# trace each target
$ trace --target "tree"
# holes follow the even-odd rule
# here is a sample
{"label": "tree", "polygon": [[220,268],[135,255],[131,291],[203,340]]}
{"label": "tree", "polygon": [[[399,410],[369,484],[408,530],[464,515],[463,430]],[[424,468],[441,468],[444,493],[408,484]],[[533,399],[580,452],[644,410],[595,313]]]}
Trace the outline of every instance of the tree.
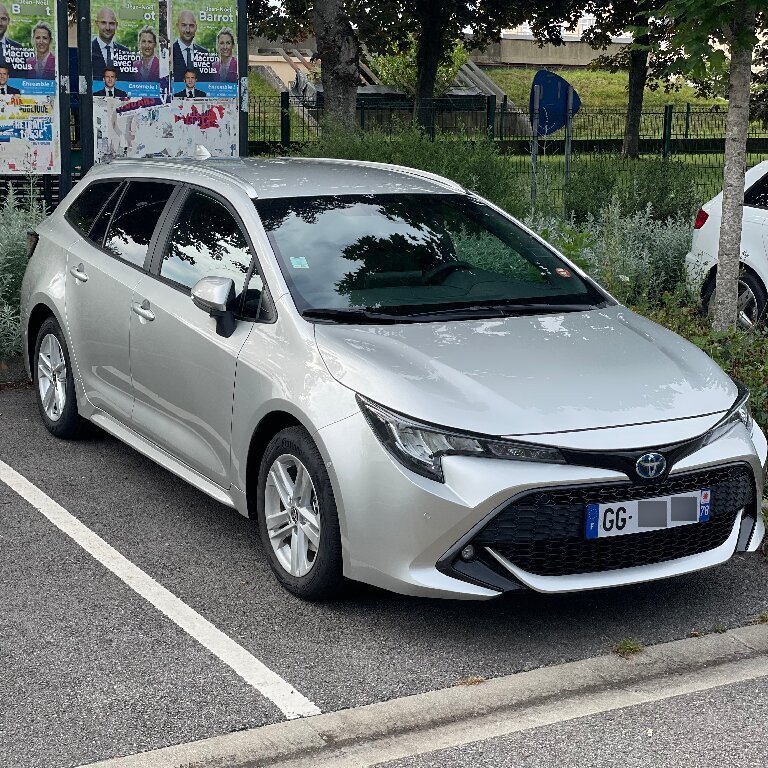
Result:
{"label": "tree", "polygon": [[325,114],[332,121],[341,126],[352,127],[355,121],[357,87],[360,82],[359,65],[359,38],[349,12],[349,3],[344,0],[257,0],[248,0],[248,23],[250,33],[263,35],[273,40],[281,39],[299,42],[307,38],[314,32],[317,42],[317,50],[321,63],[321,79],[323,90]]}
{"label": "tree", "polygon": [[321,60],[321,77],[323,88],[325,113],[328,118],[348,128],[355,125],[357,88],[360,82],[359,65],[359,41],[344,7],[344,0],[314,0],[313,6],[308,12],[316,37],[318,54]]}
{"label": "tree", "polygon": [[[383,84],[400,88],[409,95],[414,95],[416,91],[417,75],[416,56],[417,40],[411,33],[408,37],[408,46],[406,50],[400,50],[396,47],[390,48],[387,52],[373,56],[371,62],[379,78]],[[449,50],[445,59],[438,68],[435,86],[435,95],[441,96],[451,87],[460,69],[468,61],[468,56],[463,40],[457,40]]]}
{"label": "tree", "polygon": [[730,54],[728,104],[723,182],[722,216],[719,241],[718,265],[716,277],[714,328],[718,331],[734,327],[737,321],[738,280],[740,265],[740,246],[742,226],[747,137],[748,133],[752,53],[757,41],[756,29],[768,29],[768,20],[764,0],[668,0],[660,11],[672,19],[671,44],[684,52],[673,64],[676,71],[699,74],[707,61],[712,64],[725,63],[725,54],[719,46],[727,46]]}

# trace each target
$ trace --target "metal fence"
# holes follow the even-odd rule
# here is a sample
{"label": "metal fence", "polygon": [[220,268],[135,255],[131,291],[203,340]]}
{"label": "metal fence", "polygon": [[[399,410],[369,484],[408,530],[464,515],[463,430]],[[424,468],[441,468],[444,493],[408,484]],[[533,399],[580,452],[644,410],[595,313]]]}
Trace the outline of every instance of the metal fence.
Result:
{"label": "metal fence", "polygon": [[[625,165],[628,175],[633,169],[632,160],[621,157],[627,110],[582,108],[571,120],[569,141],[565,127],[534,140],[529,110],[514,107],[505,100],[482,96],[469,99],[436,99],[430,102],[427,133],[437,140],[490,140],[508,157],[515,173],[529,176],[533,187],[545,187],[555,205],[561,203],[570,168],[589,162],[608,161]],[[639,148],[642,157],[657,157],[686,164],[702,202],[721,190],[724,157],[726,112],[723,108],[688,106],[643,109],[639,135]],[[250,151],[254,154],[272,152],[317,140],[320,136],[323,112],[321,107],[284,95],[251,99],[249,120]],[[357,107],[357,123],[363,131],[375,131],[386,137],[412,119],[413,104],[405,100],[387,102],[359,99]],[[756,122],[749,126],[747,166],[768,158],[768,127]],[[540,123],[546,123],[547,114],[539,114]]]}

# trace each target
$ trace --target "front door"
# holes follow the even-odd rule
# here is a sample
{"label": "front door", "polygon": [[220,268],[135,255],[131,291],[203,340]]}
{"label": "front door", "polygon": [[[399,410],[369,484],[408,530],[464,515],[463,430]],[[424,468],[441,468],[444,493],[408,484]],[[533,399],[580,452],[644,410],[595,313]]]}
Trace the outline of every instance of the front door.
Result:
{"label": "front door", "polygon": [[217,322],[193,304],[189,290],[201,277],[224,276],[234,280],[238,296],[243,292],[251,256],[242,225],[223,202],[201,191],[191,190],[181,207],[163,248],[157,276],[147,278],[133,297],[130,324],[131,367],[135,398],[132,423],[135,430],[220,486],[229,488],[231,422],[237,357],[252,327],[250,322],[240,321],[229,338],[217,334]]}

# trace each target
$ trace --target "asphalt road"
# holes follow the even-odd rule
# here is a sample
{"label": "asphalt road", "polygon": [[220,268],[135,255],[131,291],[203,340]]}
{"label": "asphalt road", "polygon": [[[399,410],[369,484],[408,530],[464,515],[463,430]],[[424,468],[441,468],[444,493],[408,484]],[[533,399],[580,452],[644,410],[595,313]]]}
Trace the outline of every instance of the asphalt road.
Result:
{"label": "asphalt road", "polygon": [[[104,433],[79,443],[57,441],[42,427],[30,389],[0,391],[0,459],[18,471],[121,553],[296,688],[325,712],[445,687],[473,676],[491,677],[606,653],[621,639],[631,637],[649,645],[745,623],[768,608],[768,564],[761,555],[739,556],[720,568],[660,583],[572,596],[513,595],[482,604],[405,598],[362,586],[340,603],[308,605],[281,591],[272,577],[250,522],[198,492]],[[283,720],[276,707],[89,556],[26,502],[0,483],[0,601],[0,708],[3,718],[0,764],[9,768],[72,766]]]}
{"label": "asphalt road", "polygon": [[734,768],[764,768],[768,763],[768,742],[765,723],[768,718],[768,678],[753,680],[650,704],[631,707],[456,748],[379,764],[380,768],[468,768],[472,766],[492,766],[496,768],[550,768],[557,765],[578,768],[708,768],[715,766]]}

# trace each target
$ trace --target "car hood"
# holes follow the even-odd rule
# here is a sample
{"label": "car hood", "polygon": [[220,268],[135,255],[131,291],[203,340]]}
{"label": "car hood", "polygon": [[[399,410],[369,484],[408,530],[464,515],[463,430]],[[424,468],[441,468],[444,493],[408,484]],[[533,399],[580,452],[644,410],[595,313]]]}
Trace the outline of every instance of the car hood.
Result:
{"label": "car hood", "polygon": [[532,435],[651,423],[725,412],[738,397],[735,384],[707,355],[683,338],[618,305],[609,309],[544,316],[377,326],[316,324],[315,335],[318,348],[333,378],[365,397],[416,419],[468,431],[494,435]]}

